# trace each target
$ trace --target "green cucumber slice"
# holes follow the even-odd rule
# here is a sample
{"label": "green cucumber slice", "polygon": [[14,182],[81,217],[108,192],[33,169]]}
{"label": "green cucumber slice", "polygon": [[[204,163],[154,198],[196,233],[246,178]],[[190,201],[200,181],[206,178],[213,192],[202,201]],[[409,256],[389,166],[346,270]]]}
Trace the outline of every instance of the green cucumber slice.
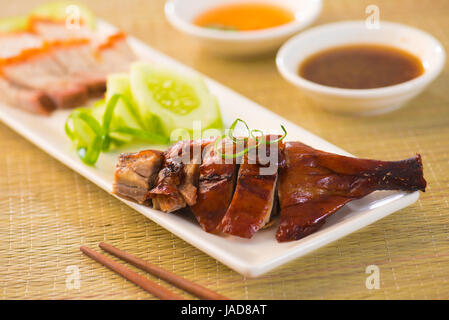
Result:
{"label": "green cucumber slice", "polygon": [[222,129],[223,125],[217,101],[215,97],[211,94],[203,80],[197,76],[187,76],[168,70],[155,67],[149,63],[137,62],[131,66],[131,89],[134,98],[141,110],[146,113],[151,113],[157,116],[160,120],[163,132],[168,136],[175,130],[185,129],[191,132],[193,128],[193,121],[200,121],[202,130],[210,128]]}
{"label": "green cucumber slice", "polygon": [[[114,94],[122,94],[130,105],[121,99],[118,100],[111,125],[111,131],[115,131],[115,129],[125,127],[133,129],[139,129],[147,132],[151,132],[156,134],[163,135],[158,118],[150,112],[139,107],[135,100],[131,91],[130,78],[128,74],[122,73],[119,73],[108,76],[107,83],[107,87],[106,100],[109,100]],[[116,133],[112,133],[119,138],[127,135]]]}

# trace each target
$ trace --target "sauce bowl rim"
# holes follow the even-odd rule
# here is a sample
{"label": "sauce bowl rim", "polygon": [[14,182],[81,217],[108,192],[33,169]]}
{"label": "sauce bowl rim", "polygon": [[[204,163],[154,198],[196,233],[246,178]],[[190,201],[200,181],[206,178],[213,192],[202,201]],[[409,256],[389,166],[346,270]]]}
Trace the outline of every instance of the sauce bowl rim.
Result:
{"label": "sauce bowl rim", "polygon": [[[386,29],[395,28],[400,28],[412,32],[426,38],[431,42],[440,55],[440,60],[428,67],[424,66],[424,70],[422,74],[415,78],[398,84],[382,87],[369,89],[353,89],[333,87],[320,84],[314,82],[306,79],[299,75],[298,70],[301,63],[310,56],[319,52],[325,50],[340,46],[351,44],[376,44],[389,45],[394,47],[398,47],[393,44],[381,43],[373,41],[353,42],[343,42],[313,51],[307,55],[299,58],[296,68],[292,70],[292,68],[286,65],[286,56],[291,52],[301,43],[304,45],[303,39],[326,30],[338,28],[359,28],[366,25],[364,20],[353,20],[349,21],[339,22],[321,25],[310,29],[288,40],[279,50],[276,57],[276,64],[279,71],[286,80],[297,86],[314,92],[343,97],[366,98],[372,98],[398,94],[423,86],[432,81],[440,74],[445,65],[446,56],[443,45],[433,36],[428,33],[414,27],[398,23],[386,21],[381,21],[381,26]],[[421,56],[416,57],[422,62]],[[407,49],[401,49],[410,53]]]}
{"label": "sauce bowl rim", "polygon": [[[280,26],[259,30],[230,32],[230,31],[210,29],[198,26],[187,20],[179,16],[176,12],[176,3],[180,0],[167,0],[164,7],[165,16],[172,25],[179,30],[203,39],[237,41],[254,41],[278,38],[290,35],[312,24],[317,18],[321,12],[322,8],[322,0],[306,0],[311,4],[311,9],[306,16],[302,20],[298,20],[297,16],[294,11],[295,20]],[[251,3],[257,3],[257,1],[251,0],[246,1],[241,1],[242,3],[246,2]],[[275,5],[279,3],[274,0],[266,1],[267,2],[271,2]]]}

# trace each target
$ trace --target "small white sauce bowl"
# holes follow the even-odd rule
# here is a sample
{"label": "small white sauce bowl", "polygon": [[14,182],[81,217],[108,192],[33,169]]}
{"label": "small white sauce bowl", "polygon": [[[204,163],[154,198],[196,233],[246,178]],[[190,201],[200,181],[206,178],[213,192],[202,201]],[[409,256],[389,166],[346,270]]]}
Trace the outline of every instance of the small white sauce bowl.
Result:
{"label": "small white sauce bowl", "polygon": [[[169,22],[177,29],[195,38],[207,49],[215,53],[223,55],[251,55],[261,53],[266,53],[277,49],[289,38],[293,35],[309,25],[316,19],[321,11],[322,4],[320,0],[168,0],[165,5],[165,14]],[[295,20],[289,23],[276,27],[252,31],[230,31],[218,30],[196,26],[193,22],[196,17],[201,14],[210,9],[223,5],[235,4],[236,3],[263,3],[275,5],[283,7],[292,12],[295,16]]]}
{"label": "small white sauce bowl", "polygon": [[[445,63],[445,53],[441,43],[432,36],[415,28],[395,23],[381,21],[379,29],[368,29],[364,21],[350,21],[324,25],[309,30],[291,39],[281,47],[277,55],[276,62],[279,71],[284,78],[299,88],[308,99],[317,106],[335,112],[362,115],[372,115],[385,113],[399,108],[423,91],[441,72]],[[423,74],[409,81],[386,87],[371,89],[344,89],[317,84],[299,76],[298,71],[299,67],[304,60],[311,55],[325,49],[352,44],[378,44],[396,47],[412,53],[422,61],[424,68]]]}

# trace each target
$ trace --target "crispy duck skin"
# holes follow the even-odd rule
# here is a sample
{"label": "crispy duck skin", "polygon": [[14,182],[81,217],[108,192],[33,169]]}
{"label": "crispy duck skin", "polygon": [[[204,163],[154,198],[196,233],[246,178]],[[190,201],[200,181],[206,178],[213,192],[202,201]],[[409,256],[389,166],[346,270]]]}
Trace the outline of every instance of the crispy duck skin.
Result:
{"label": "crispy duck skin", "polygon": [[238,166],[234,163],[223,163],[220,154],[215,151],[215,144],[210,144],[204,154],[204,158],[200,167],[199,181],[197,195],[196,204],[190,207],[201,227],[207,232],[213,233],[217,232],[217,228],[224,216],[231,201],[234,190],[237,171]]}
{"label": "crispy duck skin", "polygon": [[115,172],[114,176],[113,193],[121,197],[143,204],[147,202],[147,194],[154,184],[163,162],[163,153],[155,150],[148,150],[137,153],[125,154],[121,154]]}
{"label": "crispy duck skin", "polygon": [[153,199],[153,207],[165,212],[171,212],[176,211],[190,205],[196,204],[197,187],[202,150],[215,139],[204,139],[202,140],[182,141],[177,143],[168,149],[164,154],[164,163],[162,168],[158,175],[156,183],[154,188],[148,192],[148,197]]}
{"label": "crispy duck skin", "polygon": [[[268,175],[260,170],[265,166],[259,163],[259,155],[257,155],[257,161],[250,163],[248,154],[246,154],[239,169],[235,191],[230,204],[219,227],[221,232],[245,238],[250,238],[260,229],[269,222],[273,207],[275,203],[276,187],[278,175],[277,165],[279,158],[275,160],[276,164],[275,168]],[[267,140],[280,138],[277,136],[268,136]],[[266,148],[267,156],[269,156],[270,148]],[[282,145],[280,144],[275,147],[282,149]]]}
{"label": "crispy duck skin", "polygon": [[361,198],[377,190],[425,191],[426,183],[423,176],[423,169],[420,155],[401,161],[384,161],[360,159],[333,154],[317,150],[298,142],[287,142],[284,151],[285,162],[280,169],[280,176],[279,197],[281,210],[280,215],[280,221],[276,236],[279,242],[298,240],[318,230],[324,223],[327,218],[350,201]]}

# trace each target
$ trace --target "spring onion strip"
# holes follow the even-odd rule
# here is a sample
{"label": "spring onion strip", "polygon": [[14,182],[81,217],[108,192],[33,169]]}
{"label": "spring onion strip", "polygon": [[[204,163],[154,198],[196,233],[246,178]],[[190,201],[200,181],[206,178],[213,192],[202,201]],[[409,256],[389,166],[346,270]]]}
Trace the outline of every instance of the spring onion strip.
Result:
{"label": "spring onion strip", "polygon": [[[222,157],[227,159],[234,158],[238,158],[244,155],[250,151],[259,147],[263,143],[267,145],[273,144],[283,140],[287,136],[287,132],[284,126],[281,124],[281,128],[283,131],[283,135],[277,139],[268,141],[265,138],[263,131],[259,129],[254,129],[250,130],[246,122],[240,119],[236,119],[231,125],[227,136],[235,143],[241,143],[241,141],[248,142],[249,137],[253,138],[257,143],[254,145],[247,147],[243,150],[237,153],[227,154],[220,151],[217,145],[226,138],[226,134],[218,138],[215,143],[215,150],[220,153]],[[238,138],[234,137],[233,133],[238,122],[242,122],[247,129],[248,133],[247,137]]]}
{"label": "spring onion strip", "polygon": [[110,137],[110,134],[114,132],[128,135],[143,141],[151,143],[164,144],[168,144],[168,138],[143,130],[127,127],[122,127],[116,128],[112,131],[110,130],[115,108],[120,98],[129,112],[140,126],[144,129],[146,129],[133,105],[128,98],[121,94],[114,94],[107,102],[103,118],[102,125],[90,114],[88,109],[79,109],[72,112],[65,123],[65,131],[68,137],[73,141],[77,141],[79,136],[69,125],[75,120],[81,120],[89,127],[94,135],[92,141],[88,146],[82,145],[77,145],[77,152],[82,161],[89,165],[94,165],[97,161],[101,152],[109,150],[111,141],[115,143],[119,140]]}
{"label": "spring onion strip", "polygon": [[113,94],[108,101],[106,107],[105,112],[103,116],[103,127],[105,131],[108,131],[113,117],[113,113],[117,105],[119,98],[123,101],[127,111],[131,114],[134,119],[142,128],[147,129],[143,122],[142,122],[138,113],[129,99],[125,95],[121,94]]}
{"label": "spring onion strip", "polygon": [[248,137],[238,138],[234,137],[233,134],[235,128],[239,122],[243,123],[246,128],[248,132],[248,136],[251,134],[250,130],[246,122],[241,119],[237,118],[231,125],[229,129],[228,134],[229,138],[234,142],[239,142],[239,140],[242,140],[247,141]]}
{"label": "spring onion strip", "polygon": [[128,127],[120,127],[116,129],[115,128],[114,132],[127,134],[132,136],[141,140],[148,141],[153,143],[166,144],[169,142],[168,138],[149,132],[142,130],[132,128]]}
{"label": "spring onion strip", "polygon": [[103,147],[104,142],[103,129],[96,119],[89,114],[88,114],[86,109],[79,109],[72,112],[66,122],[65,127],[65,131],[72,141],[77,140],[77,135],[70,127],[69,121],[73,120],[78,119],[82,121],[91,129],[95,136],[92,142],[88,147],[84,146],[77,146],[77,152],[82,161],[87,164],[91,165],[95,164]]}

